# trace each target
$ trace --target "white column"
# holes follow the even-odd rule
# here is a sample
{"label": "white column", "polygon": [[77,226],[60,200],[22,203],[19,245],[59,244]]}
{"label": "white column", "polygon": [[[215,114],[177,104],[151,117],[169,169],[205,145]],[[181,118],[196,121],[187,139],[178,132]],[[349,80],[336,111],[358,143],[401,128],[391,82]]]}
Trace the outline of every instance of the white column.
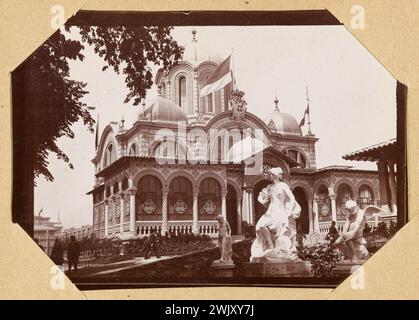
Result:
{"label": "white column", "polygon": [[136,235],[136,201],[135,196],[136,198],[136,193],[137,189],[135,188],[131,188],[130,190],[129,188],[130,198],[130,229],[129,229],[131,234]]}
{"label": "white column", "polygon": [[122,234],[124,231],[124,199],[124,193],[120,193],[120,233]]}
{"label": "white column", "polygon": [[105,200],[105,228],[104,226],[105,230],[105,238],[108,237],[108,223],[109,207],[109,201],[107,200]]}
{"label": "white column", "polygon": [[227,216],[226,201],[226,197],[227,193],[225,192],[223,192],[222,195],[222,214],[225,220],[227,220]]}
{"label": "white column", "polygon": [[193,220],[192,231],[194,235],[198,235],[199,234],[199,230],[198,211],[198,192],[194,192],[193,195]]}
{"label": "white column", "polygon": [[331,195],[329,196],[331,200],[332,217],[332,221],[336,221],[337,222],[336,204],[336,195]]}
{"label": "white column", "polygon": [[248,203],[248,198],[247,193],[245,189],[243,189],[242,200],[242,219],[248,223],[249,225],[250,221],[249,223]]}
{"label": "white column", "polygon": [[314,233],[313,216],[313,203],[312,201],[308,201],[308,208],[309,224],[309,232],[310,234]]}
{"label": "white column", "polygon": [[394,162],[392,161],[388,161],[389,173],[389,185],[391,197],[392,210],[393,214],[397,214],[397,196],[396,177],[394,167]]}
{"label": "white column", "polygon": [[116,223],[115,219],[116,209],[116,203],[117,199],[115,195],[114,195],[110,198],[112,199],[111,210],[111,226],[112,234],[116,233],[115,232],[115,227]]}
{"label": "white column", "polygon": [[168,222],[168,192],[166,191],[165,190],[162,194],[162,219],[161,232],[163,236],[167,231],[169,229],[167,228]]}
{"label": "white column", "polygon": [[224,103],[225,102],[224,95],[224,89],[223,87],[220,91],[220,96],[221,104],[220,102],[221,112],[226,111],[226,107]]}
{"label": "white column", "polygon": [[254,225],[255,224],[254,219],[255,221],[254,213],[253,196],[253,189],[251,189],[247,192],[248,194],[248,198],[249,212],[250,224]]}
{"label": "white column", "polygon": [[198,75],[197,71],[194,71],[193,80],[193,111],[195,115],[198,115],[200,113],[199,109],[199,105],[198,80]]}
{"label": "white column", "polygon": [[320,233],[319,222],[318,202],[318,200],[316,196],[313,200],[313,205],[314,223],[313,222],[314,232],[316,233]]}
{"label": "white column", "polygon": [[237,234],[241,235],[242,233],[242,215],[241,200],[238,200],[237,203]]}

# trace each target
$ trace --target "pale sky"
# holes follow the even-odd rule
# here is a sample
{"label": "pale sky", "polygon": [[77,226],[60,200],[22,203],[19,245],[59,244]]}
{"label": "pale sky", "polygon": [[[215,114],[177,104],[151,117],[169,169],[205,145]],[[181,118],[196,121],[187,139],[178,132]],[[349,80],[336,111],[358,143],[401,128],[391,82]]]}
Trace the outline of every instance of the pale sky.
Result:
{"label": "pale sky", "polygon": [[[351,165],[358,168],[376,169],[376,164],[344,161],[341,155],[396,137],[396,80],[359,42],[344,26],[281,26],[229,27],[219,26],[214,27],[196,27],[198,43],[202,51],[225,58],[234,51],[234,71],[239,89],[245,92],[248,110],[264,119],[274,108],[274,97],[278,96],[280,110],[290,114],[300,121],[306,106],[306,86],[309,87],[311,125],[312,132],[320,139],[316,144],[317,168],[333,165]],[[64,227],[76,227],[92,223],[92,197],[85,194],[92,189],[94,181],[94,167],[91,161],[95,151],[95,137],[80,122],[73,126],[75,139],[62,138],[57,143],[69,157],[74,166],[74,171],[53,155],[49,157],[49,169],[55,178],[55,182],[48,182],[43,178],[38,179],[35,191],[35,215],[43,207],[43,215],[56,219],[59,210]],[[100,132],[111,121],[119,121],[124,115],[126,127],[130,127],[135,120],[140,107],[122,103],[127,93],[123,76],[118,76],[110,69],[102,73],[103,60],[86,44],[85,61],[70,62],[71,78],[86,82],[89,93],[83,100],[96,108],[91,115],[96,119],[100,115]],[[172,34],[181,46],[190,43],[192,27],[176,27]],[[157,92],[154,86],[147,95],[147,104],[151,103]],[[71,37],[78,38],[75,28]]]}

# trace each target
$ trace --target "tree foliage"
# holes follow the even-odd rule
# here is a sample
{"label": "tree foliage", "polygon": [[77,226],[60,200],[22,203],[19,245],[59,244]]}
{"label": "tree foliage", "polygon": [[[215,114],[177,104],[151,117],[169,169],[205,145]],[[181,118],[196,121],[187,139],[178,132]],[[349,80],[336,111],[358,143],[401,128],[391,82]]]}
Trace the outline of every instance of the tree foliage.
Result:
{"label": "tree foliage", "polygon": [[146,96],[147,89],[151,88],[153,83],[151,63],[160,66],[165,70],[169,69],[172,66],[182,57],[183,50],[172,37],[171,31],[174,27],[152,26],[146,26],[130,27],[120,26],[111,28],[103,27],[81,27],[80,32],[83,40],[94,47],[95,52],[105,60],[106,64],[103,68],[105,71],[108,67],[112,67],[116,73],[124,75],[129,92],[124,102],[126,103],[132,100],[134,105],[140,104],[142,98]]}
{"label": "tree foliage", "polygon": [[35,177],[42,175],[48,180],[53,181],[53,176],[48,168],[48,156],[51,152],[56,154],[58,158],[69,164],[70,168],[74,168],[69,158],[57,145],[58,138],[62,137],[75,138],[71,125],[81,119],[92,133],[94,121],[90,114],[93,108],[82,101],[83,96],[88,93],[85,89],[86,83],[70,79],[68,60],[84,59],[82,52],[83,47],[80,42],[67,39],[61,32],[56,32],[31,55],[27,62],[27,74],[31,120],[30,124],[33,133],[32,138],[34,157],[34,173]]}
{"label": "tree foliage", "polygon": [[30,124],[33,128],[34,178],[43,175],[48,180],[53,181],[54,177],[48,169],[48,157],[50,153],[55,153],[58,158],[68,163],[69,167],[73,168],[69,158],[57,145],[57,140],[63,136],[71,139],[75,136],[71,125],[81,120],[91,133],[95,122],[90,113],[95,108],[83,102],[83,97],[87,94],[86,83],[70,79],[68,60],[84,60],[83,52],[84,44],[93,45],[95,53],[104,59],[105,63],[102,71],[110,67],[117,73],[124,75],[129,92],[124,102],[132,101],[137,106],[153,84],[151,63],[167,69],[177,62],[181,56],[183,50],[171,36],[172,27],[154,27],[150,26],[132,27],[80,27],[82,42],[69,39],[59,30],[39,47],[28,59],[26,64],[29,71],[27,75],[28,85]]}

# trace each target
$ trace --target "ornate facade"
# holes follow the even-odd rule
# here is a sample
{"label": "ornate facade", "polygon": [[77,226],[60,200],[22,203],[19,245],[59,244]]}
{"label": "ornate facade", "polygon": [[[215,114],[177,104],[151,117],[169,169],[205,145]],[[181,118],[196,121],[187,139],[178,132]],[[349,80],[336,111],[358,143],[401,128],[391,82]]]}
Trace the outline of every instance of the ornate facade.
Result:
{"label": "ornate facade", "polygon": [[[298,222],[306,234],[321,234],[327,232],[332,219],[342,226],[344,219],[341,209],[344,202],[349,199],[355,199],[361,205],[380,203],[378,175],[376,171],[355,170],[344,166],[333,166],[321,169],[316,169],[316,158],[315,145],[318,139],[313,134],[303,135],[294,117],[281,111],[276,98],[271,115],[264,120],[249,112],[241,113],[239,117],[230,105],[231,85],[203,98],[199,98],[199,92],[209,76],[218,66],[219,60],[200,56],[195,35],[192,42],[186,47],[183,60],[167,72],[159,71],[154,82],[160,89],[159,97],[148,107],[140,111],[138,119],[131,128],[125,128],[124,122],[111,122],[103,130],[93,163],[96,169],[96,180],[94,188],[89,192],[93,197],[93,231],[98,237],[145,235],[156,229],[160,232],[189,232],[212,235],[217,235],[217,223],[215,219],[218,214],[224,215],[231,225],[233,234],[243,234],[246,226],[255,224],[264,212],[264,207],[257,202],[258,193],[269,183],[265,173],[269,167],[279,166],[283,168],[285,181],[290,185],[303,211]],[[261,153],[263,160],[256,173],[247,174],[245,161],[233,161],[229,152],[232,147],[247,137],[260,137],[267,146]]]}

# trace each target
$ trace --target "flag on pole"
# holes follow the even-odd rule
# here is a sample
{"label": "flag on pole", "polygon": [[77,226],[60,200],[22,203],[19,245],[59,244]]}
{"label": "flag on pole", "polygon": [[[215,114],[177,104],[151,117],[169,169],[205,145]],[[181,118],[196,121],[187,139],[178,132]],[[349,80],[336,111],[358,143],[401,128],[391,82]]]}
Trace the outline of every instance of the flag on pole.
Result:
{"label": "flag on pole", "polygon": [[[306,120],[306,116],[309,116],[310,118],[310,105],[307,101],[307,107],[305,111],[304,110],[304,115],[300,122],[300,129],[304,124],[305,126]],[[310,124],[310,119],[308,121]]]}
{"label": "flag on pole", "polygon": [[200,94],[200,98],[208,95],[211,93],[221,89],[222,88],[232,81],[233,78],[232,73],[232,69],[230,64],[231,62],[231,55],[224,61],[223,61],[211,75],[207,81],[206,85],[201,89]]}
{"label": "flag on pole", "polygon": [[306,117],[309,113],[309,105],[307,105],[307,107],[304,113],[302,120],[301,119],[299,127],[300,127],[300,128],[305,125],[305,121]]}

